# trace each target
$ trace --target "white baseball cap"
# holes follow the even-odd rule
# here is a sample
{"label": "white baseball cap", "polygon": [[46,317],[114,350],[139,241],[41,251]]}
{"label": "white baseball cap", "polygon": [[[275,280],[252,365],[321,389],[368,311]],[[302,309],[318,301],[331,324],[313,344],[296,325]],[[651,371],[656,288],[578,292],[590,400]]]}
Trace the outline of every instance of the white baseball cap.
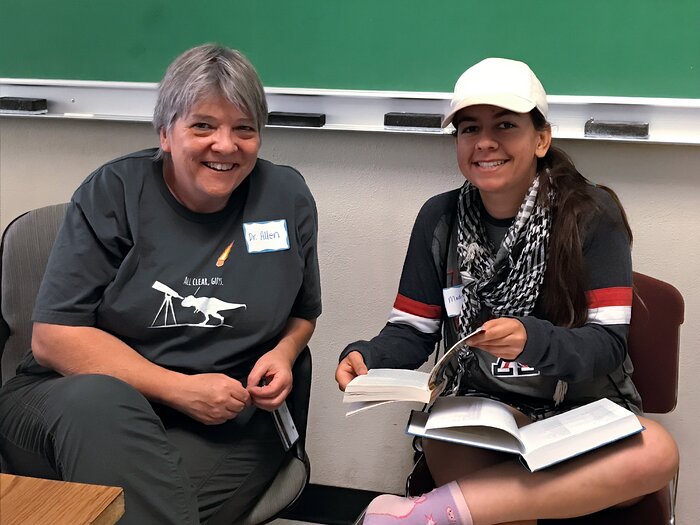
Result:
{"label": "white baseball cap", "polygon": [[447,127],[452,121],[456,113],[465,107],[483,104],[497,106],[518,113],[527,113],[536,107],[546,120],[548,112],[546,93],[541,83],[528,65],[522,62],[503,58],[487,58],[467,69],[456,82],[450,112],[443,120],[442,127]]}

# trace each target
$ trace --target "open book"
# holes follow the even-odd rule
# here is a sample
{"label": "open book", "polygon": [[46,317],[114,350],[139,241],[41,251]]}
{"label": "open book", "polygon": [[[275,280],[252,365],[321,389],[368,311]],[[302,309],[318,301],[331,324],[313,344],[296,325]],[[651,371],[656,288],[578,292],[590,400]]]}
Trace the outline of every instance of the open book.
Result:
{"label": "open book", "polygon": [[437,362],[430,372],[424,372],[416,370],[378,368],[369,370],[368,374],[355,377],[346,387],[343,399],[343,403],[352,403],[345,415],[350,415],[362,410],[388,402],[399,401],[414,401],[422,403],[430,403],[438,397],[446,385],[448,376],[456,372],[455,359],[461,349],[468,347],[468,339],[485,330],[480,327],[455,343]]}
{"label": "open book", "polygon": [[490,449],[520,455],[523,463],[533,472],[603,446],[642,431],[643,427],[634,413],[605,398],[549,418],[518,427],[509,406],[501,402],[486,398],[474,397],[441,397],[434,403],[431,413],[412,411],[406,429],[408,434]]}

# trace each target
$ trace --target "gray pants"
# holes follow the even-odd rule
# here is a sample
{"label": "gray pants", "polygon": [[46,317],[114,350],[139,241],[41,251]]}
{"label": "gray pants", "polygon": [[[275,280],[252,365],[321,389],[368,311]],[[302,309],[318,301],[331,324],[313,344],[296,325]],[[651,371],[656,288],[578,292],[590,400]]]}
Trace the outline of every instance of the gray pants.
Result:
{"label": "gray pants", "polygon": [[281,463],[284,454],[270,415],[262,410],[252,410],[224,424],[213,426],[203,425],[170,408],[151,403],[127,383],[106,375],[48,376],[19,375],[7,382],[0,391],[0,461],[3,471],[14,474],[124,487],[126,512],[119,524],[168,524],[231,523],[246,510],[271,480]]}

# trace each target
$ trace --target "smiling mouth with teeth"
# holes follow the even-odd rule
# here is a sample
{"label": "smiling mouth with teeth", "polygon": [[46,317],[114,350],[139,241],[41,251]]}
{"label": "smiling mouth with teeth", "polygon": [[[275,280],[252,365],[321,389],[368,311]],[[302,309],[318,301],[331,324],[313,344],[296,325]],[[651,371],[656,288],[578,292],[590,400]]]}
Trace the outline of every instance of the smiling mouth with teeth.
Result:
{"label": "smiling mouth with teeth", "polygon": [[503,160],[499,160],[499,161],[480,162],[476,162],[477,165],[482,168],[491,168],[499,166],[506,163],[508,161]]}
{"label": "smiling mouth with teeth", "polygon": [[203,162],[203,164],[207,167],[216,171],[228,171],[232,169],[234,165],[235,164],[229,163],[221,163],[207,162]]}

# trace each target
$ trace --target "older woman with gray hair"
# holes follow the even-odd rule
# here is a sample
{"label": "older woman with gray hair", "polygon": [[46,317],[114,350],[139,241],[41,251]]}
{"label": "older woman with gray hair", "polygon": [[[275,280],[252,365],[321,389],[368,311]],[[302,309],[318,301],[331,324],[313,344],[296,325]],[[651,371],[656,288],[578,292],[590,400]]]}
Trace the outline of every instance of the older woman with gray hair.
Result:
{"label": "older woman with gray hair", "polygon": [[121,523],[192,524],[216,520],[217,512],[234,521],[271,480],[284,454],[269,412],[283,403],[292,386],[291,366],[312,335],[321,307],[317,251],[317,215],[314,200],[300,173],[257,158],[267,111],[264,90],[253,67],[239,51],[205,44],[185,52],[170,65],[161,83],[153,120],[161,147],[125,155],[98,168],[75,191],[49,261],[33,315],[32,350],[0,393],[0,454],[4,468],[14,473],[125,487],[126,511]]}

